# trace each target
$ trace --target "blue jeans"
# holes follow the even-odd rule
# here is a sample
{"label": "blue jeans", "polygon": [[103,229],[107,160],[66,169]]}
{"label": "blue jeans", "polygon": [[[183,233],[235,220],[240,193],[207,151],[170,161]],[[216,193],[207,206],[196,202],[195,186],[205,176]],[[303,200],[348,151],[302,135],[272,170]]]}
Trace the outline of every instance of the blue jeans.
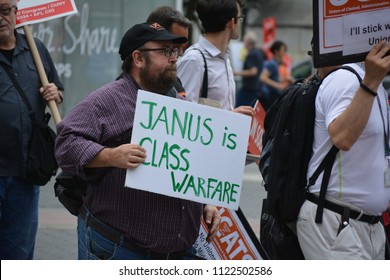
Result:
{"label": "blue jeans", "polygon": [[[151,260],[154,258],[139,253],[136,251],[125,248],[122,244],[124,238],[122,238],[122,241],[118,244],[108,239],[96,231],[92,228],[86,225],[85,221],[80,217],[78,217],[78,224],[77,228],[78,234],[78,259],[81,260]],[[190,255],[195,253],[195,249],[191,247],[188,251]],[[197,257],[191,258],[190,256],[186,256],[182,258],[187,260],[196,258]],[[107,225],[104,226],[108,227]]]}
{"label": "blue jeans", "polygon": [[33,259],[35,241],[38,225],[38,208],[40,187],[26,182],[25,179],[13,177],[0,177],[0,259],[23,260]]}

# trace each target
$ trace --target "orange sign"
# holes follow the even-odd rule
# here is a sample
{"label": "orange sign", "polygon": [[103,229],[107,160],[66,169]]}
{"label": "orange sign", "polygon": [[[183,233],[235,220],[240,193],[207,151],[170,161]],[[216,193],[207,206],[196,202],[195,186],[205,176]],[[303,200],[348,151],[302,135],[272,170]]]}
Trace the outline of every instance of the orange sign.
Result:
{"label": "orange sign", "polygon": [[[225,208],[217,207],[221,216],[221,222],[219,231],[211,243],[205,241],[207,234],[207,227],[203,220],[200,231],[198,240],[195,242],[194,246],[197,251],[197,255],[205,259],[220,260],[256,260],[263,259],[260,254],[261,246],[258,240],[252,240],[250,235],[247,231],[252,229],[246,229],[241,220],[242,219],[246,220],[241,211],[236,212]],[[240,217],[235,213],[238,213],[242,216]]]}
{"label": "orange sign", "polygon": [[220,213],[222,218],[219,231],[218,236],[213,242],[219,253],[223,259],[228,260],[251,260],[258,259],[258,254],[253,250],[248,242],[247,238],[241,228],[232,222],[235,220],[231,212],[224,208],[220,208]]}

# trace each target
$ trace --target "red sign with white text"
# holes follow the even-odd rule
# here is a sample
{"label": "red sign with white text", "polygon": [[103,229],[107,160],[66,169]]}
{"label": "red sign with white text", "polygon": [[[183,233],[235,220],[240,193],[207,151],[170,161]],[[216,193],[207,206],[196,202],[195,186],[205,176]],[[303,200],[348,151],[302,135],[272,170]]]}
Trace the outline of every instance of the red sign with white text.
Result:
{"label": "red sign with white text", "polygon": [[73,14],[77,13],[77,9],[75,5],[74,0],[18,0],[18,9],[17,16],[16,27],[20,27],[26,25],[33,24]]}
{"label": "red sign with white text", "polygon": [[266,54],[267,58],[268,59],[272,58],[272,54],[270,50],[269,49],[276,39],[276,17],[269,17],[264,19],[263,20],[262,24],[263,34],[263,47],[262,47]]}
{"label": "red sign with white text", "polygon": [[264,121],[265,115],[266,113],[261,104],[257,101],[255,105],[255,116],[252,120],[249,139],[248,150],[250,154],[257,155],[261,155],[262,147],[262,137],[264,133]]}

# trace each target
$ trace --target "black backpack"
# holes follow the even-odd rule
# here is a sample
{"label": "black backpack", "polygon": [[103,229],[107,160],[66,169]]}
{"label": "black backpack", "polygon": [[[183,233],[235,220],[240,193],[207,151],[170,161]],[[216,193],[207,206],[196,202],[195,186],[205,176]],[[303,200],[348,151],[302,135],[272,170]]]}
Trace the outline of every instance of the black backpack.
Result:
{"label": "black backpack", "polygon": [[[265,132],[262,139],[263,149],[259,164],[259,168],[263,178],[265,188],[267,192],[267,207],[263,211],[261,222],[261,233],[265,234],[264,225],[276,222],[281,229],[282,239],[292,236],[300,251],[297,239],[293,230],[287,225],[296,222],[301,207],[306,198],[307,189],[313,185],[320,174],[324,171],[320,194],[320,198],[317,210],[316,221],[321,223],[323,207],[327,187],[332,168],[338,150],[334,145],[325,157],[320,165],[308,181],[306,177],[309,163],[312,155],[312,147],[314,135],[315,109],[315,102],[317,93],[322,81],[316,74],[307,81],[299,80],[287,89],[272,105],[267,112],[264,122]],[[304,257],[299,251],[296,256],[278,256],[283,259]],[[353,68],[346,66],[332,70],[345,69],[351,71],[361,79]],[[274,239],[276,233],[268,232]]]}
{"label": "black backpack", "polygon": [[83,197],[85,194],[88,187],[88,184],[84,181],[76,176],[68,174],[66,172],[62,172],[56,177],[56,181],[54,185],[54,191],[55,195],[63,206],[73,215],[78,216],[79,211],[83,204]]}

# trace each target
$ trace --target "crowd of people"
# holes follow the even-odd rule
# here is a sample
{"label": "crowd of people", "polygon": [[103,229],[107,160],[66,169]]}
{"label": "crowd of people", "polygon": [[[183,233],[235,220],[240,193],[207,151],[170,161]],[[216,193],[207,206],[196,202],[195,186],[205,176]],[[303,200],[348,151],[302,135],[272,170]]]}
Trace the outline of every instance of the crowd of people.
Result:
{"label": "crowd of people", "polygon": [[[197,42],[184,51],[191,23],[182,13],[170,7],[159,7],[146,17],[144,23],[135,24],[122,36],[119,52],[122,63],[122,74],[115,80],[92,92],[71,110],[57,126],[55,154],[61,170],[90,182],[78,218],[78,259],[197,259],[193,245],[198,236],[202,218],[208,227],[207,241],[211,242],[218,231],[221,217],[215,206],[124,187],[126,170],[138,168],[145,160],[147,151],[137,143],[130,143],[133,127],[137,90],[142,89],[166,96],[198,102],[203,90],[207,90],[207,99],[213,100],[220,109],[254,117],[253,101],[260,100],[266,111],[293,79],[283,63],[288,46],[282,41],[275,41],[271,48],[272,58],[268,60],[255,44],[259,41],[253,33],[244,34],[244,44],[247,52],[242,71],[233,71],[230,60],[229,41],[239,39],[243,20],[244,0],[198,0],[197,13],[204,31]],[[381,82],[390,69],[389,43],[381,42],[373,47],[367,56],[363,67],[356,64],[351,65],[362,77],[362,83],[345,71],[334,72],[321,87],[316,103],[316,124],[313,155],[308,171],[314,170],[325,150],[334,143],[340,150],[332,174],[327,195],[336,204],[368,216],[376,216],[390,209],[390,174],[387,182],[382,179],[389,171],[389,112],[386,93]],[[17,0],[0,0],[0,107],[0,128],[2,132],[0,151],[0,259],[32,259],[38,222],[39,187],[24,180],[25,161],[31,128],[28,111],[24,106],[14,85],[2,72],[1,68],[7,67],[17,74],[16,78],[32,103],[35,114],[43,115],[47,101],[62,102],[64,89],[46,47],[37,39],[37,43],[50,84],[42,88],[34,67],[31,51],[24,36],[15,31]],[[323,224],[316,224],[313,220],[315,208],[310,200],[303,204],[297,226],[297,234],[306,259],[384,259],[386,237],[381,223],[368,222],[353,218],[340,230],[340,215],[325,208]],[[235,75],[243,78],[242,88],[236,93]],[[331,70],[327,68],[318,70],[324,75]],[[208,77],[207,84],[203,85],[205,73]],[[316,195],[317,186],[310,190]]]}

